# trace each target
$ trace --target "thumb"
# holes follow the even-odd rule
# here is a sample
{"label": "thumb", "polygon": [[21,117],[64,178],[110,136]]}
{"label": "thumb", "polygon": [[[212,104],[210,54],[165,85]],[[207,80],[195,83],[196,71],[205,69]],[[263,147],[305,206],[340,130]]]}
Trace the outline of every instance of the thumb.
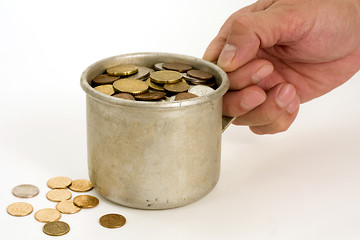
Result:
{"label": "thumb", "polygon": [[256,57],[257,54],[260,48],[267,48],[272,47],[281,41],[286,41],[287,36],[292,35],[284,32],[290,28],[286,26],[291,24],[291,21],[286,21],[287,18],[283,12],[275,11],[270,11],[271,7],[263,11],[254,12],[250,13],[240,14],[232,21],[226,42],[219,56],[217,64],[227,72],[231,72],[237,69]]}

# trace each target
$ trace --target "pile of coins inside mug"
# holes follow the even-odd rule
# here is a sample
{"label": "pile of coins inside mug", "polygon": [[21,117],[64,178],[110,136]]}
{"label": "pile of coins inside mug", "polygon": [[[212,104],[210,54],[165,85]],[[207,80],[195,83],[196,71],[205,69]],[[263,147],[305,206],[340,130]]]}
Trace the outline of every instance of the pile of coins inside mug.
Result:
{"label": "pile of coins inside mug", "polygon": [[154,69],[143,66],[124,64],[108,68],[103,74],[96,77],[92,80],[91,85],[95,89],[100,92],[115,97],[129,100],[146,101],[162,101],[171,102],[193,98],[209,94],[215,90],[217,86],[215,78],[211,73],[194,68],[190,65],[177,62],[166,62],[164,63],[158,63],[154,65]]}
{"label": "pile of coins inside mug", "polygon": [[[61,214],[73,214],[79,212],[81,209],[92,208],[98,205],[99,201],[96,197],[89,195],[78,195],[73,200],[71,191],[82,193],[85,192],[90,191],[93,187],[92,183],[88,180],[82,179],[72,180],[67,177],[55,177],[48,180],[47,185],[51,190],[46,195],[47,199],[54,202],[57,202],[56,208],[46,208],[38,210],[34,215],[35,219],[40,222],[45,223],[43,227],[43,232],[52,236],[60,236],[70,232],[70,226],[65,222],[58,220],[61,218]],[[118,228],[123,226],[126,222],[125,217],[119,214],[109,214],[103,215],[99,220],[100,225],[107,228]],[[33,207],[31,204],[24,202],[16,202],[8,206],[7,211],[10,215],[20,217],[30,215],[33,211]],[[22,184],[13,188],[12,192],[14,196],[21,198],[31,198],[39,194],[39,188],[30,184]]]}

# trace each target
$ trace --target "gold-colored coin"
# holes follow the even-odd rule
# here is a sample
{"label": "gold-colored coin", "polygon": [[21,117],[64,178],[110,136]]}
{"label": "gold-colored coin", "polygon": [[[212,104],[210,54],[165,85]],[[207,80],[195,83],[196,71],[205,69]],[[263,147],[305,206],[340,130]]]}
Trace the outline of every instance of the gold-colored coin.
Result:
{"label": "gold-colored coin", "polygon": [[60,219],[61,218],[61,214],[58,210],[49,208],[45,208],[40,210],[35,213],[35,219],[39,221],[40,222],[44,222],[44,223],[56,221]]}
{"label": "gold-colored coin", "polygon": [[186,92],[189,88],[190,87],[189,84],[186,83],[186,81],[181,81],[183,82],[180,82],[172,84],[165,84],[164,87],[167,91],[173,92],[175,93]]}
{"label": "gold-colored coin", "polygon": [[60,202],[56,205],[56,209],[62,213],[69,214],[71,214],[79,212],[81,209],[81,208],[75,205],[74,206],[73,200],[65,200]]}
{"label": "gold-colored coin", "polygon": [[26,216],[30,214],[33,210],[33,208],[31,204],[23,202],[17,202],[8,206],[7,211],[10,215],[15,216]]}
{"label": "gold-colored coin", "polygon": [[43,232],[48,235],[53,236],[61,236],[69,232],[70,231],[70,227],[67,223],[60,221],[53,221],[55,222],[50,222],[45,224],[43,228]]}
{"label": "gold-colored coin", "polygon": [[106,70],[109,75],[116,76],[126,76],[134,74],[138,72],[138,67],[135,65],[120,65],[118,66],[117,66],[109,68]]}
{"label": "gold-colored coin", "polygon": [[94,87],[94,89],[102,93],[110,96],[115,93],[114,88],[113,90],[113,85],[107,84],[103,85],[100,85],[96,87]]}
{"label": "gold-colored coin", "polygon": [[72,181],[71,179],[67,177],[59,176],[60,177],[55,177],[48,180],[47,185],[49,188],[54,189],[62,189],[67,188],[70,184],[71,186]]}
{"label": "gold-colored coin", "polygon": [[163,86],[157,84],[151,81],[151,78],[148,78],[146,81],[146,82],[150,88],[156,90],[161,91],[165,91],[165,88],[164,90]]}
{"label": "gold-colored coin", "polygon": [[70,190],[77,192],[85,192],[91,190],[93,187],[92,183],[88,180],[83,179],[79,179],[77,180],[73,180],[71,185],[69,187]]}
{"label": "gold-colored coin", "polygon": [[156,71],[151,73],[150,75],[151,81],[161,84],[172,83],[176,83],[181,81],[183,76],[182,74],[176,71],[168,70],[163,70],[161,71]]}
{"label": "gold-colored coin", "polygon": [[134,94],[134,95],[143,93],[147,91],[148,90],[148,86],[144,81],[128,78],[130,79],[122,79],[118,80],[113,83],[113,86],[117,91],[122,92]]}
{"label": "gold-colored coin", "polygon": [[70,199],[72,196],[71,192],[65,189],[52,189],[54,190],[50,190],[46,195],[47,199],[51,201],[58,202]]}
{"label": "gold-colored coin", "polygon": [[76,197],[75,197],[73,201],[76,206],[83,208],[92,208],[98,205],[99,201],[96,197],[88,195],[80,195]]}
{"label": "gold-colored coin", "polygon": [[119,214],[107,214],[103,216],[102,216],[99,221],[102,226],[108,228],[118,228],[124,226],[126,222],[126,218],[123,216]]}

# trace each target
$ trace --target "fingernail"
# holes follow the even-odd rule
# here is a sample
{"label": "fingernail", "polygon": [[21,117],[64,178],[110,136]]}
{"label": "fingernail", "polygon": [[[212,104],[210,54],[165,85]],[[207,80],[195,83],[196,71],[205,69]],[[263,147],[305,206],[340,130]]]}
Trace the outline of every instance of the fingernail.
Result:
{"label": "fingernail", "polygon": [[249,92],[245,97],[241,103],[243,109],[246,110],[250,110],[258,106],[265,101],[265,96],[257,92]]}
{"label": "fingernail", "polygon": [[229,44],[226,44],[222,50],[222,51],[219,56],[218,61],[218,65],[221,67],[226,67],[232,63],[233,59],[235,56],[237,49],[237,47],[233,45]]}
{"label": "fingernail", "polygon": [[293,86],[289,84],[284,84],[286,85],[282,86],[277,95],[276,100],[277,103],[280,108],[284,108],[286,106],[290,104],[294,97],[296,93],[294,88]]}
{"label": "fingernail", "polygon": [[298,101],[294,101],[287,107],[286,111],[291,114],[295,113],[299,108],[299,103]]}
{"label": "fingernail", "polygon": [[265,65],[263,66],[252,76],[252,80],[255,84],[259,82],[263,79],[270,75],[273,71],[274,70],[272,65]]}

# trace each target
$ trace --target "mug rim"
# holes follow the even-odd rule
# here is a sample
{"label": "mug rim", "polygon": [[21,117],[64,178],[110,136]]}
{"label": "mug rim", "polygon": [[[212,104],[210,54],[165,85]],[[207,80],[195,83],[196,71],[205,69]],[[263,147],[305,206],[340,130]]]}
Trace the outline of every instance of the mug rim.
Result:
{"label": "mug rim", "polygon": [[[158,52],[142,52],[138,53],[132,53],[113,56],[97,61],[86,68],[81,75],[80,84],[87,95],[97,100],[113,105],[129,107],[153,109],[167,109],[184,107],[202,104],[212,101],[223,96],[229,87],[229,81],[226,73],[221,68],[214,64],[205,60],[199,58],[181,54]],[[194,64],[198,69],[200,65],[202,69],[208,71],[215,76],[217,82],[221,81],[220,85],[211,93],[204,96],[200,96],[195,98],[170,102],[166,102],[136,101],[123,99],[114,97],[101,93],[93,88],[90,84],[92,79],[96,76],[110,67],[118,65],[123,63],[128,64],[149,60],[150,58],[154,63],[156,59],[162,59],[170,61],[175,61],[189,64],[193,66]],[[158,61],[162,63],[166,61]]]}

